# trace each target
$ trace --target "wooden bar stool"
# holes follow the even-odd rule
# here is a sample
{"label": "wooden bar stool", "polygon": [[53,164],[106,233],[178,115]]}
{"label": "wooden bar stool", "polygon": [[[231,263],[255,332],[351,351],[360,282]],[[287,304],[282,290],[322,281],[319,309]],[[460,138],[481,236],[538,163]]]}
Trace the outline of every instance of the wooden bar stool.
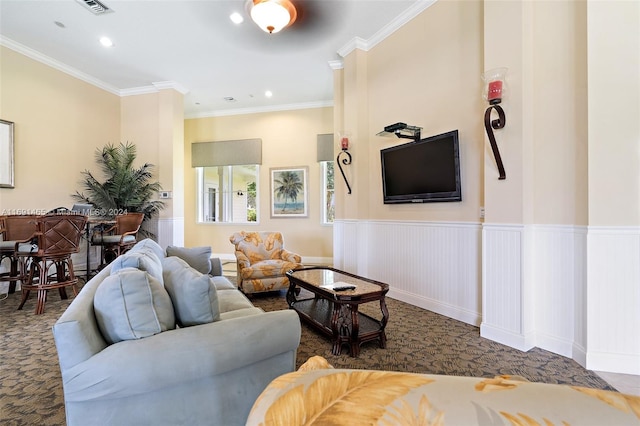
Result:
{"label": "wooden bar stool", "polygon": [[109,263],[135,245],[137,238],[137,234],[144,219],[144,213],[125,213],[115,217],[115,225],[103,230],[101,229],[94,232],[92,238],[92,244],[102,246],[101,263],[100,270]]}
{"label": "wooden bar stool", "polygon": [[28,265],[28,272],[22,286],[22,299],[18,309],[22,309],[29,296],[31,290],[37,291],[38,297],[35,314],[43,314],[48,290],[58,289],[62,299],[68,298],[64,287],[71,286],[75,297],[78,292],[77,286],[78,280],[75,275],[71,255],[78,252],[82,235],[87,221],[87,216],[75,214],[48,214],[37,218],[37,230],[34,235],[37,239],[37,246],[32,246],[27,252],[26,247],[19,250],[18,255],[25,259],[23,263]]}
{"label": "wooden bar stool", "polygon": [[18,281],[24,281],[25,275],[25,265],[21,264],[17,251],[20,245],[29,245],[31,239],[33,235],[37,230],[37,220],[40,215],[9,215],[0,217],[0,234],[3,238],[0,242],[0,263],[5,259],[9,259],[9,272],[0,273],[0,282],[9,281],[9,293],[14,293]]}

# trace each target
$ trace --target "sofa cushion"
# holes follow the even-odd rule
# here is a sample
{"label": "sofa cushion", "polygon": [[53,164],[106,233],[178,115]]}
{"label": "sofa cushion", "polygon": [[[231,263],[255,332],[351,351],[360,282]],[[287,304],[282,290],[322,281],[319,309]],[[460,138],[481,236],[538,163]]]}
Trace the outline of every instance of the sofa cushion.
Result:
{"label": "sofa cushion", "polygon": [[252,263],[250,267],[243,268],[241,272],[242,279],[258,279],[284,276],[286,272],[292,269],[296,269],[300,266],[299,264],[285,261],[268,259]]}
{"label": "sofa cushion", "polygon": [[105,278],[96,291],[93,302],[95,314],[99,329],[107,342],[112,344],[120,341],[145,338],[176,327],[174,312],[170,297],[159,280],[146,272],[133,268],[126,268]]}
{"label": "sofa cushion", "polygon": [[193,247],[189,248],[172,246],[168,246],[166,250],[167,256],[175,256],[180,258],[187,262],[190,266],[203,274],[208,274],[211,270],[211,247]]}
{"label": "sofa cushion", "polygon": [[223,313],[241,309],[250,308],[254,307],[250,300],[236,289],[237,290],[222,290],[218,291],[218,297],[220,312]]}
{"label": "sofa cushion", "polygon": [[122,255],[117,257],[111,264],[111,273],[114,274],[125,268],[135,268],[149,273],[156,279],[162,283],[163,282],[162,263],[153,250],[148,248],[142,248],[134,252],[129,251]]}
{"label": "sofa cushion", "polygon": [[222,276],[215,276],[211,278],[217,290],[237,290],[237,287],[229,281],[226,277]]}
{"label": "sofa cushion", "polygon": [[164,259],[165,255],[164,249],[156,242],[151,239],[147,238],[140,241],[133,246],[128,252],[134,252],[143,249],[147,249],[152,250],[156,254],[159,259]]}
{"label": "sofa cushion", "polygon": [[204,324],[220,320],[220,314],[216,287],[211,277],[192,268],[185,261],[178,257],[168,257],[163,260],[163,267],[164,283],[173,303],[177,323],[182,327]]}

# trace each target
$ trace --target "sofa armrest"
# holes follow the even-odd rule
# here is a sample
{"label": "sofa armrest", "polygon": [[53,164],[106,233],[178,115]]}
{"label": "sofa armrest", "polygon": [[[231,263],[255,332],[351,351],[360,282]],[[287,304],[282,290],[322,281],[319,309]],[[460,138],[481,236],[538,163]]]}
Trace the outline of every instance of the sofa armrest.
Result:
{"label": "sofa armrest", "polygon": [[202,325],[168,331],[143,339],[120,342],[109,346],[89,359],[62,372],[66,401],[88,401],[103,397],[118,398],[150,392],[183,383],[200,380],[204,377],[214,376],[245,367],[281,354],[292,352],[291,371],[295,370],[295,354],[300,341],[301,329],[298,314],[291,310],[283,310],[225,320]]}
{"label": "sofa armrest", "polygon": [[221,276],[223,275],[223,271],[221,259],[217,257],[213,257],[210,259],[211,265],[211,269],[209,273],[209,275],[214,276]]}
{"label": "sofa armrest", "polygon": [[244,268],[250,267],[251,264],[249,259],[244,252],[240,251],[235,251],[235,255],[237,260],[237,265],[239,269]]}
{"label": "sofa armrest", "polygon": [[296,263],[301,263],[301,256],[295,253],[289,251],[285,249],[282,249],[281,254],[281,258],[286,261]]}

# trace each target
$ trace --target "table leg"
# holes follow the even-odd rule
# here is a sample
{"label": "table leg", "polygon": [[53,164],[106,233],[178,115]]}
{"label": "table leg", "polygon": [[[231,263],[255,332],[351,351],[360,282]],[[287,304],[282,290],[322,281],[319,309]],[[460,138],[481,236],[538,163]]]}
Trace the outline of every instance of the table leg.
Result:
{"label": "table leg", "polygon": [[290,309],[297,300],[296,295],[296,286],[290,279],[289,287],[286,296],[287,303]]}
{"label": "table leg", "polygon": [[351,323],[350,346],[350,353],[352,357],[358,357],[360,348],[359,333],[359,325],[358,304],[352,305],[347,305],[351,312]]}
{"label": "table leg", "polygon": [[342,307],[339,303],[333,303],[333,306],[331,320],[331,327],[333,335],[332,341],[333,339],[332,355],[340,355],[341,351],[342,342],[341,341],[341,330],[342,326],[340,323]]}
{"label": "table leg", "polygon": [[385,328],[389,318],[389,314],[386,304],[384,295],[380,300],[380,305],[381,311],[383,316],[380,322],[380,337],[379,341],[380,345],[380,348],[386,348],[386,340],[387,342]]}

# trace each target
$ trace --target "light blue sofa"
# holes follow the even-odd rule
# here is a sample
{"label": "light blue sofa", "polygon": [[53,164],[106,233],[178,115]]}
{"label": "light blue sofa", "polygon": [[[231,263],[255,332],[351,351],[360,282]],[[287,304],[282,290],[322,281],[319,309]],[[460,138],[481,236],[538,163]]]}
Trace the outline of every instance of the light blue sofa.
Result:
{"label": "light blue sofa", "polygon": [[[67,425],[226,425],[244,425],[253,404],[258,396],[275,377],[295,370],[296,351],[300,341],[300,323],[296,313],[289,310],[265,312],[255,306],[223,276],[212,277],[219,308],[219,320],[205,324],[172,329],[145,337],[110,344],[101,329],[94,306],[94,297],[101,284],[111,276],[116,260],[88,282],[52,328],[58,353],[63,383]],[[136,245],[132,251],[151,246],[159,257],[165,255],[161,248],[149,239]],[[167,273],[166,258],[162,261],[163,273]],[[219,260],[212,269],[221,271]],[[184,262],[182,268],[191,268]]]}

